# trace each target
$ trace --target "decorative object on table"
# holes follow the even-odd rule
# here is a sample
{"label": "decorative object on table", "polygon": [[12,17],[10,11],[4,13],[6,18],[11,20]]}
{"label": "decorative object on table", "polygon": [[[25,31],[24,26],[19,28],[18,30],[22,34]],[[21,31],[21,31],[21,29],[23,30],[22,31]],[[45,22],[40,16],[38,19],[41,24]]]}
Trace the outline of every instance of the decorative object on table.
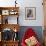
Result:
{"label": "decorative object on table", "polygon": [[37,35],[32,28],[28,28],[30,29],[27,29],[25,33],[23,38],[22,39],[21,45],[24,46],[41,46],[41,45],[37,37]]}
{"label": "decorative object on table", "polygon": [[26,7],[25,10],[25,19],[30,20],[35,20],[36,18],[36,8],[34,7]]}
{"label": "decorative object on table", "polygon": [[8,24],[8,16],[4,16],[3,14],[2,23],[4,24]]}
{"label": "decorative object on table", "polygon": [[8,14],[13,15],[17,15],[18,12],[14,10],[10,10],[10,13]]}
{"label": "decorative object on table", "polygon": [[13,36],[12,31],[10,28],[5,28],[2,32],[2,40],[6,41],[11,40],[12,40],[12,34]]}
{"label": "decorative object on table", "polygon": [[18,0],[15,0],[15,8],[17,3],[16,1]]}
{"label": "decorative object on table", "polygon": [[16,29],[12,30],[14,31],[14,41],[17,40],[18,40],[18,33],[16,28],[14,27]]}
{"label": "decorative object on table", "polygon": [[2,11],[0,9],[0,14],[2,14]]}
{"label": "decorative object on table", "polygon": [[9,18],[5,19],[5,24],[8,24],[8,19]]}
{"label": "decorative object on table", "polygon": [[1,14],[0,16],[0,25],[1,23]]}
{"label": "decorative object on table", "polygon": [[14,32],[13,40],[16,41],[14,40],[19,40],[18,37],[18,32]]}

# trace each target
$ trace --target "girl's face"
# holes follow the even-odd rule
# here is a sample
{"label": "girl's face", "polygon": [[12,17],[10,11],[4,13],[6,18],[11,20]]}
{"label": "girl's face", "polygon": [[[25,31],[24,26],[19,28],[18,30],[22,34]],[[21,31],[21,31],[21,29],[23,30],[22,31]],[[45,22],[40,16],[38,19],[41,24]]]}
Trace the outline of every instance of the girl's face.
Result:
{"label": "girl's face", "polygon": [[38,41],[37,40],[34,36],[31,37],[25,40],[26,44],[29,46],[36,45]]}

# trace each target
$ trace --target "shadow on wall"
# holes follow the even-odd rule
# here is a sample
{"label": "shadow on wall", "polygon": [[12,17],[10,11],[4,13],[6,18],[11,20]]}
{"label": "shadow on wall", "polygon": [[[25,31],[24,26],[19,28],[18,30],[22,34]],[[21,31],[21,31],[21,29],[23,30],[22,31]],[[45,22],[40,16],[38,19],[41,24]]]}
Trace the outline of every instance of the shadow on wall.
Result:
{"label": "shadow on wall", "polygon": [[29,28],[31,28],[35,31],[40,42],[43,43],[43,31],[41,26],[31,26],[33,27],[29,26],[21,26],[20,28],[19,35],[20,43],[22,39],[26,30]]}

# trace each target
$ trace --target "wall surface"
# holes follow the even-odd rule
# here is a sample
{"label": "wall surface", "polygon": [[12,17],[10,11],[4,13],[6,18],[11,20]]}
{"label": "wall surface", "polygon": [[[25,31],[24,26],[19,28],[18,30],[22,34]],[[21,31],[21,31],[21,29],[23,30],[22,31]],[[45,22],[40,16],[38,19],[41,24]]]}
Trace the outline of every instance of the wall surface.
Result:
{"label": "wall surface", "polygon": [[[20,14],[19,19],[19,24],[22,26],[43,26],[44,22],[43,24],[43,9],[42,2],[44,1],[40,0],[17,0],[18,5],[16,5],[20,7],[19,12],[19,16]],[[25,7],[35,7],[36,9],[36,20],[25,20]],[[0,0],[0,7],[4,7],[5,6],[6,7],[15,6],[15,5],[14,1],[16,0],[8,0],[10,1],[6,0]],[[11,16],[11,18],[12,18],[12,17]],[[10,19],[9,18],[9,20],[10,20]],[[14,21],[13,20],[13,22],[14,22]]]}

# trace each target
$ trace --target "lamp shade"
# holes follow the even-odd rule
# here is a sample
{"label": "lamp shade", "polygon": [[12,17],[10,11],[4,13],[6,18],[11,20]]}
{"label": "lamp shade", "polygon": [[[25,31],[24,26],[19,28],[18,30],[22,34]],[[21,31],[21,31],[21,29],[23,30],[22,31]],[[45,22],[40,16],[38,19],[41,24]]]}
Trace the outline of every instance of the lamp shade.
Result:
{"label": "lamp shade", "polygon": [[17,29],[16,28],[12,31],[17,32]]}

